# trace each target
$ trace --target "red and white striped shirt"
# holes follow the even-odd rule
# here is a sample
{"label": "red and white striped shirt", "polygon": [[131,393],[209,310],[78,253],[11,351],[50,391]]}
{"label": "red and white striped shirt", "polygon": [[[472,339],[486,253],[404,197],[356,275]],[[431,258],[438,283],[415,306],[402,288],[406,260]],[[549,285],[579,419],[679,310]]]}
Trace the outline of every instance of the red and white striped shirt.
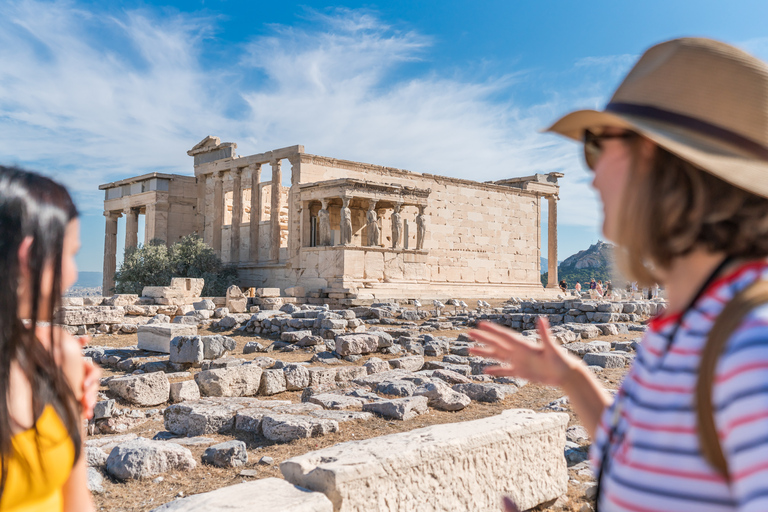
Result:
{"label": "red and white striped shirt", "polygon": [[[713,282],[691,308],[683,314],[663,316],[652,321],[633,364],[613,404],[604,413],[590,454],[593,467],[598,471],[605,448],[609,450],[609,462],[602,475],[600,506],[602,512],[691,511],[703,512],[748,511],[768,511],[768,305],[760,306],[748,314],[729,340],[716,367],[713,394],[715,422],[731,477],[729,482],[704,460],[699,444],[695,403],[695,390],[702,351],[713,323],[725,305],[737,293],[755,281],[768,279],[768,261],[749,263]],[[615,422],[614,433],[608,448],[609,431]],[[669,338],[674,332],[674,339],[668,346]]]}

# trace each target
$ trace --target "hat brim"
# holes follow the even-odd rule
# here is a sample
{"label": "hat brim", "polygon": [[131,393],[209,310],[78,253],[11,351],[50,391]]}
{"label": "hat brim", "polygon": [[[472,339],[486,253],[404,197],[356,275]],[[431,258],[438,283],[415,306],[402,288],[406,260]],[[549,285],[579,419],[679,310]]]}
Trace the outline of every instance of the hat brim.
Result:
{"label": "hat brim", "polygon": [[642,117],[594,110],[580,110],[565,115],[544,131],[557,133],[581,143],[585,129],[598,129],[604,127],[615,127],[635,131],[674,154],[707,172],[735,186],[757,195],[768,198],[768,162],[742,149],[695,131],[664,122],[651,120]]}

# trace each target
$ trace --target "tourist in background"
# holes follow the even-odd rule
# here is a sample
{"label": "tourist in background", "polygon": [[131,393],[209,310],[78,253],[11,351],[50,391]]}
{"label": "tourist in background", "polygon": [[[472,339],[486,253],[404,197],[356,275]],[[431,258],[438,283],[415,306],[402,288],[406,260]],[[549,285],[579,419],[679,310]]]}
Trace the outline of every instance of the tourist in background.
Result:
{"label": "tourist in background", "polygon": [[687,38],[664,42],[649,49],[624,79],[604,111],[578,111],[561,118],[549,130],[583,142],[587,166],[594,172],[593,184],[603,201],[603,234],[617,244],[617,260],[626,275],[644,285],[663,284],[668,300],[667,311],[650,322],[631,367],[614,400],[585,364],[556,345],[544,316],[539,318],[539,344],[502,327],[485,321],[470,335],[484,344],[470,351],[506,364],[485,369],[490,375],[519,377],[563,388],[593,441],[590,456],[598,479],[597,502],[599,511],[671,511],[768,511],[768,234],[768,65],[737,48],[709,39]]}
{"label": "tourist in background", "polygon": [[53,313],[61,305],[61,293],[76,281],[77,273],[74,257],[80,245],[78,214],[66,189],[47,178],[15,168],[0,167],[0,264],[4,277],[0,286],[0,394],[0,466],[3,470],[0,482],[0,511],[88,512],[95,509],[87,486],[83,422],[91,416],[99,384],[98,370],[81,357],[81,342],[53,324]]}
{"label": "tourist in background", "polygon": [[602,280],[598,280],[596,284],[595,290],[596,292],[597,298],[602,298],[604,294],[603,285]]}
{"label": "tourist in background", "polygon": [[590,298],[595,300],[596,296],[596,288],[597,284],[594,278],[593,277],[590,281],[589,290],[590,288]]}
{"label": "tourist in background", "polygon": [[564,279],[560,281],[559,286],[563,293],[566,293],[567,289],[567,284],[565,280]]}
{"label": "tourist in background", "polygon": [[579,281],[577,281],[575,285],[575,287],[576,295],[580,297],[581,293],[581,289],[582,289],[581,285]]}

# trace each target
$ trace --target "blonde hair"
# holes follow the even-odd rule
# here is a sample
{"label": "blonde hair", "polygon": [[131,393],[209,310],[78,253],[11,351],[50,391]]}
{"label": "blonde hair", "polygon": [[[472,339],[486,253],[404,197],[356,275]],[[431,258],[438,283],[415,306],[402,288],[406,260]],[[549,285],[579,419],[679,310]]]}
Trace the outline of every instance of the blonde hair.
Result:
{"label": "blonde hair", "polygon": [[700,248],[712,253],[721,253],[735,257],[754,259],[768,257],[768,200],[732,185],[702,170],[658,146],[650,170],[642,172],[637,168],[640,142],[639,137],[634,144],[634,165],[626,188],[619,223],[621,227],[616,254],[617,264],[627,278],[647,287],[660,280],[654,273],[654,268],[669,268],[674,258],[688,254],[695,249]]}

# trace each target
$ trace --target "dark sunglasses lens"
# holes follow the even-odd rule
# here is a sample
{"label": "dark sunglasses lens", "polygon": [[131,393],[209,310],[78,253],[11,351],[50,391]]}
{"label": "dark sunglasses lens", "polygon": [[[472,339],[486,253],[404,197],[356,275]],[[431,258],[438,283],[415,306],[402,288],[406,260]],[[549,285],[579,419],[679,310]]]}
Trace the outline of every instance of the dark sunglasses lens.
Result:
{"label": "dark sunglasses lens", "polygon": [[587,130],[584,137],[584,156],[586,165],[590,170],[594,170],[594,167],[601,153],[601,147],[598,138],[591,132]]}

